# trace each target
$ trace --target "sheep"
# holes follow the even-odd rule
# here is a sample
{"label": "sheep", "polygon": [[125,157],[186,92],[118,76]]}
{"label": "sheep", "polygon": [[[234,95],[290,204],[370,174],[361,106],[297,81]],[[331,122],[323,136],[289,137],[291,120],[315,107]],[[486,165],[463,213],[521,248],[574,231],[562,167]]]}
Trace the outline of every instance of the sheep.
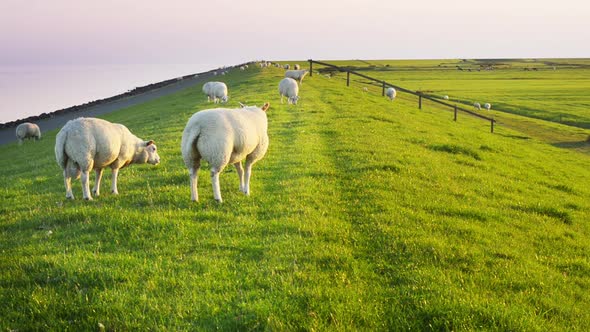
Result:
{"label": "sheep", "polygon": [[281,105],[283,102],[283,97],[288,97],[288,104],[292,104],[296,105],[298,101],[299,97],[298,96],[299,88],[297,83],[294,79],[286,77],[280,81],[279,86],[279,92],[281,96]]}
{"label": "sheep", "polygon": [[443,98],[445,100],[449,100],[449,96],[448,95],[444,95]]}
{"label": "sheep", "polygon": [[112,173],[112,181],[111,190],[113,194],[118,194],[117,181],[119,169],[133,163],[138,164],[148,163],[156,166],[161,161],[153,140],[145,141],[140,139],[131,133],[128,128],[121,124],[112,123],[98,118],[77,118],[66,123],[56,136],[55,151],[56,160],[63,171],[67,199],[74,199],[71,183],[72,176],[75,180],[81,176],[83,199],[92,200],[89,185],[89,172],[94,169],[96,174],[96,181],[92,191],[96,197],[100,195],[100,187],[103,169],[110,166]]}
{"label": "sheep", "polygon": [[294,70],[300,70],[300,65],[299,64],[295,64],[294,66]]}
{"label": "sheep", "polygon": [[490,111],[491,107],[491,104],[490,103],[486,103],[485,102],[484,107],[487,111]]}
{"label": "sheep", "polygon": [[389,87],[386,91],[386,95],[392,102],[395,99],[396,95],[397,94],[395,89],[393,87]]}
{"label": "sheep", "polygon": [[481,106],[480,103],[476,102],[474,104],[474,108],[477,110],[481,110]]}
{"label": "sheep", "polygon": [[208,82],[203,85],[202,91],[206,94],[208,98],[209,103],[212,99],[214,103],[220,102],[225,103],[229,100],[228,93],[228,89],[225,83],[221,82]]}
{"label": "sheep", "polygon": [[238,68],[242,71],[244,71],[246,69],[245,66],[241,66]]}
{"label": "sheep", "polygon": [[287,70],[285,73],[285,77],[288,77],[293,79],[299,82],[299,84],[302,84],[302,81],[304,77],[308,74],[308,71],[306,70]]}
{"label": "sheep", "polygon": [[367,87],[363,87],[363,91],[366,92],[368,92],[369,91]]}
{"label": "sheep", "polygon": [[20,124],[19,124],[16,129],[16,135],[18,142],[19,146],[23,143],[24,139],[28,139],[33,138],[37,140],[41,139],[41,132],[39,126],[33,123],[25,122]]}
{"label": "sheep", "polygon": [[289,70],[290,69],[290,65],[289,64],[285,64],[283,68],[286,70]]}
{"label": "sheep", "polygon": [[[198,201],[198,172],[203,158],[210,164],[214,199],[219,202],[223,202],[220,190],[219,175],[227,165],[233,164],[236,168],[240,183],[239,188],[245,195],[250,195],[250,180],[253,164],[264,157],[268,148],[269,142],[267,131],[267,118],[266,113],[270,105],[267,101],[263,107],[241,105],[241,109],[226,109],[222,108],[203,110],[196,113],[190,118],[183,132],[181,143],[181,150],[184,162],[189,171],[191,195],[191,201]],[[245,173],[241,163],[245,159]]]}

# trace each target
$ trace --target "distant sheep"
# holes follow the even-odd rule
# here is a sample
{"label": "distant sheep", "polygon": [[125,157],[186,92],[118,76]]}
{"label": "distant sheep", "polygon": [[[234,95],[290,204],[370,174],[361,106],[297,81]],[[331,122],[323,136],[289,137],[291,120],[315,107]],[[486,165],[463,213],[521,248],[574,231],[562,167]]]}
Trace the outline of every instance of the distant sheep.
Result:
{"label": "distant sheep", "polygon": [[449,100],[449,96],[448,95],[444,95],[446,96],[443,96],[444,101],[445,100]]}
{"label": "distant sheep", "polygon": [[[198,201],[198,191],[197,187],[198,175],[202,158],[210,164],[213,192],[215,200],[222,202],[219,180],[219,175],[227,165],[233,164],[236,168],[240,183],[240,190],[248,196],[250,192],[250,180],[253,164],[264,157],[269,145],[269,139],[267,133],[267,119],[266,112],[269,108],[269,103],[265,103],[263,107],[241,105],[241,109],[225,109],[221,108],[199,111],[190,118],[184,130],[181,143],[181,149],[184,162],[189,171],[191,194],[191,201]],[[246,159],[245,168],[245,174],[241,161]]]}
{"label": "distant sheep", "polygon": [[481,110],[481,106],[480,103],[476,102],[474,104],[474,108],[477,110]]}
{"label": "distant sheep", "polygon": [[287,97],[288,101],[288,104],[292,104],[296,105],[298,101],[299,97],[298,98],[299,88],[297,83],[293,78],[286,77],[280,81],[279,86],[279,92],[281,96],[281,105],[283,102],[283,97]]}
{"label": "distant sheep", "polygon": [[155,165],[161,161],[154,141],[144,141],[132,134],[124,125],[118,124],[95,118],[79,118],[67,122],[56,136],[55,151],[56,159],[63,171],[67,199],[74,199],[71,184],[71,178],[77,179],[81,175],[83,198],[87,200],[92,200],[89,185],[89,172],[94,169],[96,173],[96,180],[93,190],[94,196],[99,196],[103,169],[109,166],[112,170],[112,182],[111,191],[118,195],[117,180],[119,169],[133,163],[138,164],[148,163]]}
{"label": "distant sheep", "polygon": [[245,71],[246,67],[245,66],[241,66],[238,68],[242,71]]}
{"label": "distant sheep", "polygon": [[214,103],[220,102],[225,103],[229,100],[228,93],[228,89],[225,83],[221,82],[208,82],[203,85],[202,91],[206,94],[208,98],[208,102],[211,102],[212,99]]}
{"label": "distant sheep", "polygon": [[308,71],[306,70],[287,70],[285,73],[285,77],[291,78],[299,82],[299,84],[302,84],[302,81],[304,77],[308,74]]}
{"label": "distant sheep", "polygon": [[294,66],[294,70],[300,70],[300,65],[299,64],[295,64]]}
{"label": "distant sheep", "polygon": [[395,99],[396,95],[397,94],[395,89],[393,87],[389,87],[386,91],[386,95],[392,102]]}
{"label": "distant sheep", "polygon": [[368,92],[369,91],[367,87],[363,87],[363,91],[366,92]]}
{"label": "distant sheep", "polygon": [[24,139],[28,139],[33,138],[37,140],[41,139],[41,132],[39,126],[33,123],[26,122],[18,125],[16,129],[16,135],[19,145],[23,143]]}
{"label": "distant sheep", "polygon": [[289,70],[290,69],[290,65],[289,64],[285,64],[283,68],[286,70]]}
{"label": "distant sheep", "polygon": [[486,103],[485,102],[484,107],[487,111],[490,111],[491,107],[491,104],[490,103]]}

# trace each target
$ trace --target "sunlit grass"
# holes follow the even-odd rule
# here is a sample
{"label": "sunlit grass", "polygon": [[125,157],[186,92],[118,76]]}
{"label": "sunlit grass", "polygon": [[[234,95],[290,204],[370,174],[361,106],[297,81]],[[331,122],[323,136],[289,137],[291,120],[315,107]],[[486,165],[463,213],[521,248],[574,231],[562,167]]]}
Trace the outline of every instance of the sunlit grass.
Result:
{"label": "sunlit grass", "polygon": [[[400,96],[393,104],[374,91],[365,94],[358,86],[346,87],[339,78],[307,77],[301,89],[299,106],[280,104],[277,89],[283,70],[258,68],[225,76],[230,90],[230,105],[271,103],[269,118],[270,147],[267,156],[254,166],[251,197],[240,194],[235,170],[229,168],[220,176],[224,204],[214,202],[206,164],[199,179],[200,203],[190,202],[188,176],[180,154],[181,131],[192,113],[209,107],[198,86],[148,103],[109,114],[105,119],[126,124],[137,136],[157,141],[162,162],[159,166],[134,165],[121,171],[118,197],[106,192],[93,201],[66,201],[61,172],[53,157],[54,130],[38,142],[1,147],[0,176],[0,328],[20,330],[97,330],[100,322],[108,330],[459,330],[589,330],[590,230],[590,160],[588,155],[550,145],[510,128],[499,126],[495,134],[489,134],[489,124],[467,116],[452,122],[452,114],[430,106],[418,111],[415,99]],[[74,191],[80,198],[80,183],[74,183]]]}

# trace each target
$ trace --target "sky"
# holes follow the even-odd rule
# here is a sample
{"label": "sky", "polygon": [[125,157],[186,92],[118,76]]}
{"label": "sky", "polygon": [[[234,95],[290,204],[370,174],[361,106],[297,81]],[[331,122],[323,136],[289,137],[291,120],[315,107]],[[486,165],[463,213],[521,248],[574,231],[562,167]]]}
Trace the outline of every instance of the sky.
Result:
{"label": "sky", "polygon": [[326,59],[402,59],[590,57],[590,1],[584,0],[488,0],[406,1],[382,0],[304,0],[292,1],[270,0],[239,1],[219,0],[178,0],[156,1],[107,0],[95,1],[63,0],[0,0],[0,65],[103,64],[150,64],[225,63],[229,65],[257,59],[277,60]]}

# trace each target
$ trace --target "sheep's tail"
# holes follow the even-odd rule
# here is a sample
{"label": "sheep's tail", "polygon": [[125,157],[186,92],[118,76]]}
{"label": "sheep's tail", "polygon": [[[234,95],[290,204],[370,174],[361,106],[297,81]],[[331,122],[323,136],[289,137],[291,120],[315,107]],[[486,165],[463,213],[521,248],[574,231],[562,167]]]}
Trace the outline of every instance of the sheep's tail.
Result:
{"label": "sheep's tail", "polygon": [[63,129],[57,134],[56,139],[55,150],[55,154],[57,162],[63,170],[66,170],[68,159],[68,157],[65,151],[65,145],[67,138],[67,131],[66,133]]}
{"label": "sheep's tail", "polygon": [[185,129],[183,133],[181,144],[181,150],[184,162],[187,167],[192,167],[196,159],[198,159],[198,153],[196,145],[200,134],[200,125],[196,124],[191,124],[189,123]]}

